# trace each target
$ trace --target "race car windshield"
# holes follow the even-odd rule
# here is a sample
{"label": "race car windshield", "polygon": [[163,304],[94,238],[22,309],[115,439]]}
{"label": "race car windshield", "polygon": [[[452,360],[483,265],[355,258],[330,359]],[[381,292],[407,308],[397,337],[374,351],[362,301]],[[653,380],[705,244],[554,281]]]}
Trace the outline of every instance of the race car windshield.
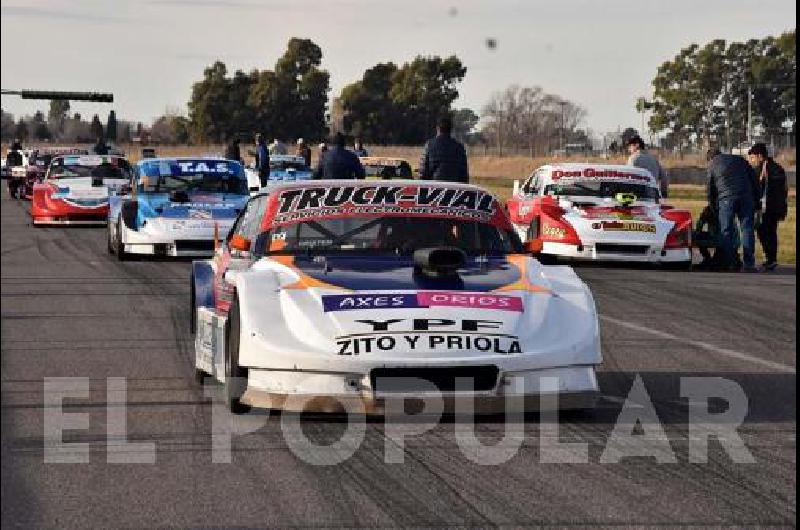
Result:
{"label": "race car windshield", "polygon": [[657,201],[659,197],[659,192],[657,188],[645,185],[626,182],[612,181],[581,181],[579,182],[574,182],[550,184],[545,187],[545,195],[560,196],[572,196],[606,198],[614,198],[618,193],[633,194],[641,201]]}
{"label": "race car windshield", "polygon": [[108,179],[130,179],[130,167],[126,161],[120,160],[118,166],[110,163],[104,163],[96,165],[56,165],[51,168],[48,178],[53,179],[75,178],[86,177]]}
{"label": "race car windshield", "polygon": [[247,194],[247,181],[240,176],[223,173],[197,173],[193,174],[166,175],[142,177],[140,189],[145,192],[166,193],[177,191],[243,194]]}
{"label": "race car windshield", "polygon": [[487,223],[458,219],[415,217],[355,217],[349,218],[310,220],[275,228],[260,235],[255,247],[257,254],[329,254],[411,255],[417,249],[445,246],[458,247],[471,256],[501,256],[522,252],[522,245],[517,235],[512,230],[504,230]]}

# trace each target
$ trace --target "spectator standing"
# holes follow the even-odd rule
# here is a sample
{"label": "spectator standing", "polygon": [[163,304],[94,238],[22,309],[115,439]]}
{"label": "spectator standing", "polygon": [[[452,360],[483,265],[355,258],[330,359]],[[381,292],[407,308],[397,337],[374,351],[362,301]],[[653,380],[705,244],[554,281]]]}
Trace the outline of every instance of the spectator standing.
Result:
{"label": "spectator standing", "polygon": [[269,179],[270,171],[270,153],[262,134],[256,134],[255,168],[258,173],[261,187],[266,187]]}
{"label": "spectator standing", "polygon": [[226,149],[225,158],[228,160],[233,160],[242,163],[241,153],[240,146],[240,141],[238,138],[234,138],[228,145]]}
{"label": "spectator standing", "polygon": [[365,179],[365,171],[356,154],[346,148],[345,138],[340,132],[335,136],[334,147],[321,154],[319,162],[314,174],[314,179],[331,179],[342,180]]}
{"label": "spectator standing", "polygon": [[628,165],[647,170],[657,179],[661,193],[662,198],[668,198],[669,179],[668,175],[654,155],[646,150],[646,144],[638,134],[626,140],[625,146],[629,156],[627,163]]}
{"label": "spectator standing", "polygon": [[21,143],[19,139],[15,139],[10,147],[7,152],[6,157],[6,165],[8,168],[15,167],[23,165],[22,147]]}
{"label": "spectator standing", "polygon": [[722,264],[729,270],[735,269],[735,257],[737,250],[734,244],[737,218],[740,226],[743,257],[743,272],[756,272],[755,261],[754,215],[761,209],[759,187],[755,173],[749,163],[741,156],[723,154],[717,149],[710,149],[706,155],[709,162],[707,190],[709,204],[716,204],[719,217],[719,226],[721,237]]}
{"label": "spectator standing", "polygon": [[465,148],[462,144],[451,137],[452,127],[452,119],[446,115],[439,119],[437,127],[437,135],[426,143],[423,156],[420,165],[420,178],[427,180],[468,183],[469,179],[468,166]]}
{"label": "spectator standing", "polygon": [[285,143],[283,143],[279,138],[275,138],[269,146],[269,151],[270,155],[288,155],[288,148]]}
{"label": "spectator standing", "polygon": [[786,174],[784,168],[768,155],[767,145],[763,143],[756,143],[748,152],[748,158],[758,178],[760,187],[758,198],[761,205],[763,213],[757,227],[758,237],[765,255],[765,261],[762,266],[762,270],[766,272],[774,271],[777,267],[778,243],[778,224],[786,219],[788,212],[788,188]]}
{"label": "spectator standing", "polygon": [[311,167],[311,150],[305,143],[303,138],[299,138],[297,141],[296,155],[303,157],[306,166]]}

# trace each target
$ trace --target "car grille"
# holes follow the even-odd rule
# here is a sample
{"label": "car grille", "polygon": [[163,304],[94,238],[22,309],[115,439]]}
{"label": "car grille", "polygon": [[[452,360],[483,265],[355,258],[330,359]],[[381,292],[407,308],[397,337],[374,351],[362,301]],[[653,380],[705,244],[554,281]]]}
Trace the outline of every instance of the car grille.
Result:
{"label": "car grille", "polygon": [[631,254],[629,255],[643,255],[648,253],[650,247],[646,245],[631,245],[607,243],[597,243],[596,246],[597,253]]}
{"label": "car grille", "polygon": [[186,251],[203,251],[212,252],[214,249],[214,244],[213,240],[175,240],[175,247],[177,252]]}
{"label": "car grille", "polygon": [[379,368],[373,369],[370,375],[373,390],[378,393],[408,393],[430,391],[429,386],[419,381],[422,380],[430,382],[441,392],[452,392],[456,390],[456,378],[467,378],[471,380],[473,391],[491,391],[496,387],[499,371],[496,366],[485,365],[478,366],[446,367]]}

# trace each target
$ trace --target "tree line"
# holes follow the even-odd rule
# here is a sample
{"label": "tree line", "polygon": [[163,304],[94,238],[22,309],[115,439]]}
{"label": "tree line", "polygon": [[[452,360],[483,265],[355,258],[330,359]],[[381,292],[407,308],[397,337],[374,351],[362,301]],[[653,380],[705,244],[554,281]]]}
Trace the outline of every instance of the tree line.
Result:
{"label": "tree line", "polygon": [[659,66],[652,82],[654,91],[652,101],[641,99],[635,104],[638,111],[652,111],[648,124],[652,132],[665,133],[666,147],[682,147],[694,144],[708,144],[715,143],[729,147],[737,146],[748,139],[748,99],[752,117],[750,124],[754,133],[764,138],[785,134],[784,122],[791,121],[791,134],[795,134],[796,98],[796,30],[776,36],[729,43],[724,40],[715,40],[703,46],[693,44],[684,48],[672,59]]}

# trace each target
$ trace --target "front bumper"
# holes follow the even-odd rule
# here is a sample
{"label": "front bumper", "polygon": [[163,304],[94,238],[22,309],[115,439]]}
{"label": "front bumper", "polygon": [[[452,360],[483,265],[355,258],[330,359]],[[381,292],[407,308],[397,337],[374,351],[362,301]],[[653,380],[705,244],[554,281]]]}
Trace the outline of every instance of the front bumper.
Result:
{"label": "front bumper", "polygon": [[447,414],[466,412],[478,414],[491,414],[549,409],[589,409],[595,407],[600,395],[594,366],[568,367],[501,373],[495,388],[485,391],[418,391],[410,388],[406,391],[380,392],[372,388],[370,374],[344,373],[322,373],[250,369],[248,373],[248,385],[241,402],[255,407],[300,412],[383,414],[403,411],[403,403],[411,402],[428,410],[435,403]]}
{"label": "front bumper", "polygon": [[215,234],[219,241],[224,239],[235,220],[218,221],[216,234],[212,223],[198,228],[168,229],[160,222],[158,226],[146,225],[138,230],[123,229],[122,236],[125,252],[131,254],[177,257],[205,257],[213,255]]}
{"label": "front bumper", "polygon": [[577,245],[553,242],[543,242],[542,254],[577,260],[645,263],[673,263],[686,262],[692,259],[690,248],[666,249],[658,245],[635,244],[590,244]]}

